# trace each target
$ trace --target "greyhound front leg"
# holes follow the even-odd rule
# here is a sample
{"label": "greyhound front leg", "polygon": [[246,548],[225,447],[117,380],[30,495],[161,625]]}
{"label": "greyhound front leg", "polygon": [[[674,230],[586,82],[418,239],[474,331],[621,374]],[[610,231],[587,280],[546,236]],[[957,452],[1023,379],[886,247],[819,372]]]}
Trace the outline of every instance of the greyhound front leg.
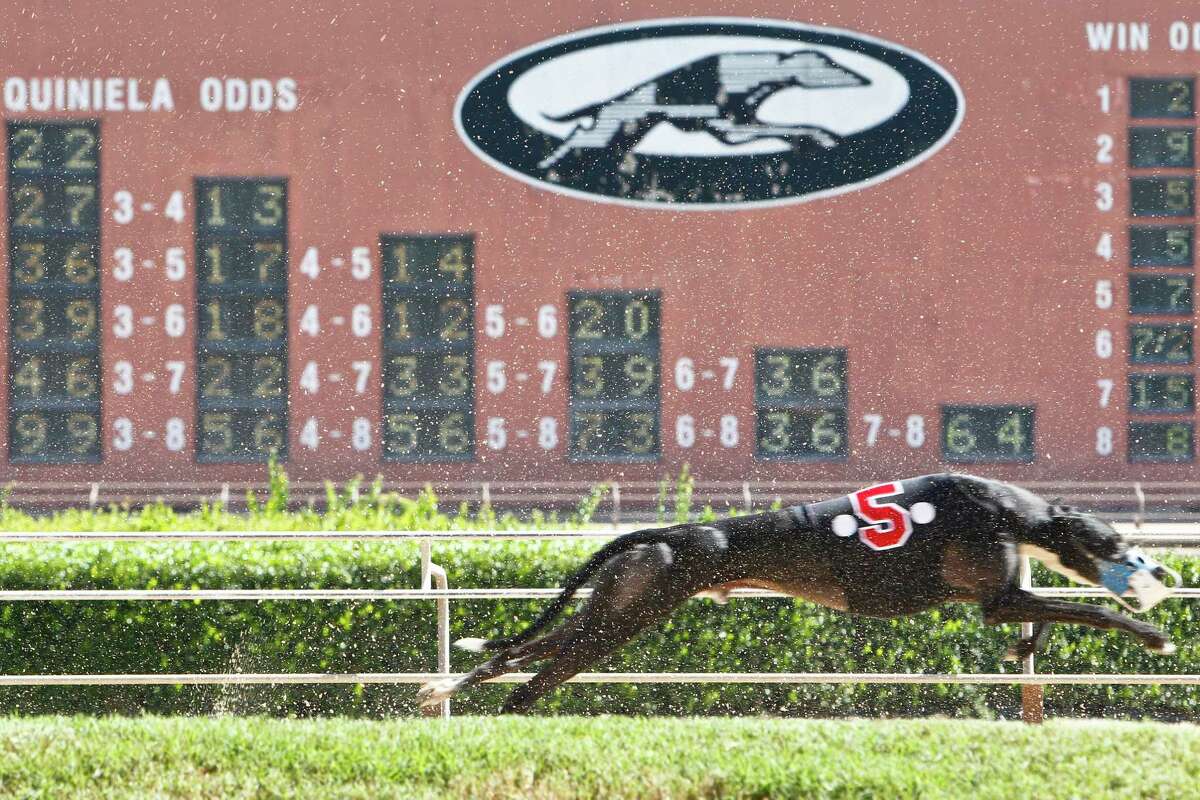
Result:
{"label": "greyhound front leg", "polygon": [[1005,661],[1020,661],[1035,653],[1041,648],[1049,634],[1051,623],[1047,622],[1039,622],[1034,625],[1032,634],[1028,637],[1023,637],[1008,648],[1004,657]]}
{"label": "greyhound front leg", "polygon": [[984,619],[987,624],[997,624],[1019,622],[1048,623],[1057,622],[1087,625],[1095,628],[1121,630],[1141,640],[1145,647],[1153,652],[1168,655],[1176,651],[1167,635],[1154,626],[1131,619],[1124,615],[1102,607],[1036,596],[1019,589],[1011,589],[984,604]]}

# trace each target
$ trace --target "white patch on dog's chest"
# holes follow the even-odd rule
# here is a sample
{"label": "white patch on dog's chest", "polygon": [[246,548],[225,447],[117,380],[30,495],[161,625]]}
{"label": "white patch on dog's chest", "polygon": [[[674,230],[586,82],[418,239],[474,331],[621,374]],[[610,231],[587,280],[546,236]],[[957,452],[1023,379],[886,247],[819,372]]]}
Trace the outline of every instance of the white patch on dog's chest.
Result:
{"label": "white patch on dog's chest", "polygon": [[1036,559],[1049,569],[1077,583],[1093,587],[1095,584],[1074,571],[1064,566],[1056,554],[1033,545],[1021,543],[1018,547],[1018,554]]}

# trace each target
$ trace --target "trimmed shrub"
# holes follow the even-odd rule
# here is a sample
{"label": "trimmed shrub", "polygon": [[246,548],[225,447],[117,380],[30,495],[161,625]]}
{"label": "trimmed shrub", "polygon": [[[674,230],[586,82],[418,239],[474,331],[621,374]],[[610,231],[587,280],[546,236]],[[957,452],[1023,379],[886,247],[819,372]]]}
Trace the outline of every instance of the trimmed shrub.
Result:
{"label": "trimmed shrub", "polygon": [[[0,605],[0,673],[42,673],[435,671],[435,615],[433,602],[288,602],[25,602]],[[987,627],[974,607],[950,606],[910,618],[880,620],[852,617],[800,601],[744,599],[722,606],[695,600],[596,668],[617,671],[990,672],[1017,669],[1000,661],[1018,626]],[[7,589],[204,588],[400,588],[420,585],[416,544],[310,543],[154,545],[117,543],[77,545],[10,545],[1,549],[0,587]],[[765,713],[806,716],[891,716],[930,715],[1016,717],[1020,692],[1008,686],[771,685],[614,685],[568,685],[542,702],[540,710],[555,713],[746,714]],[[193,687],[61,687],[0,689],[0,702],[8,713],[261,713],[295,716],[334,714],[375,717],[414,713],[412,685],[370,686]],[[1056,626],[1038,671],[1200,673],[1200,650],[1192,639],[1192,603],[1177,599],[1156,608],[1145,617],[1169,631],[1181,649],[1175,657],[1153,656],[1128,637],[1074,626]],[[596,541],[437,544],[433,553],[455,588],[556,586],[598,545]],[[1200,692],[1194,687],[1059,686],[1046,691],[1049,714],[1196,719]],[[522,629],[542,605],[542,600],[452,602],[453,636],[496,636]],[[480,686],[454,702],[458,713],[493,712],[510,686]],[[1169,558],[1190,586],[1200,583],[1200,558]],[[480,656],[455,651],[453,669],[467,670]],[[1056,578],[1040,572],[1038,585],[1054,585]]]}

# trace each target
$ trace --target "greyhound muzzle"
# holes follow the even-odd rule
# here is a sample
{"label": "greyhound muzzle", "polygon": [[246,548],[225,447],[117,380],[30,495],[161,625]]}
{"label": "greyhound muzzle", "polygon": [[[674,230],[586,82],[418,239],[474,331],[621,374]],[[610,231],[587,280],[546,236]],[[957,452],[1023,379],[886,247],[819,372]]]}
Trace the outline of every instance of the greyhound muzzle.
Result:
{"label": "greyhound muzzle", "polygon": [[[1118,602],[1130,610],[1138,613],[1147,611],[1172,594],[1174,590],[1182,585],[1182,579],[1179,573],[1147,556],[1136,548],[1130,548],[1123,559],[1119,561],[1102,560],[1100,567],[1100,580],[1102,585],[1115,596]],[[1168,586],[1163,580],[1169,577],[1172,582]]]}

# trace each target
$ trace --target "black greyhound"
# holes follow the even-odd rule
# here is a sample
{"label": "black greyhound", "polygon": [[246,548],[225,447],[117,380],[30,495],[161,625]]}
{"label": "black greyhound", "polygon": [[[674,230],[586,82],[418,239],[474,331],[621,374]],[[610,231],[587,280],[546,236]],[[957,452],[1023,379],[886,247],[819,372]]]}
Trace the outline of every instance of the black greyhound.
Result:
{"label": "black greyhound", "polygon": [[[417,694],[422,705],[432,705],[465,688],[549,658],[551,663],[513,691],[502,708],[506,712],[526,712],[536,699],[665,618],[690,596],[708,596],[722,602],[732,588],[753,587],[778,591],[850,613],[884,618],[913,614],[949,602],[978,603],[987,624],[1036,622],[1033,635],[1016,642],[1008,657],[1021,658],[1039,648],[1052,622],[1072,623],[1126,631],[1155,653],[1170,654],[1176,648],[1160,629],[1103,607],[1036,596],[1019,588],[1018,555],[1029,555],[1076,581],[1111,586],[1110,573],[1135,558],[1118,532],[1094,516],[1051,504],[1018,486],[966,475],[936,474],[882,484],[831,500],[706,524],[687,524],[626,534],[603,546],[567,581],[560,596],[529,627],[516,635],[488,640],[464,639],[457,646],[476,651],[499,651],[464,677],[427,683]],[[570,603],[577,590],[590,582],[595,589],[584,608],[549,633],[541,633]],[[1152,562],[1140,560],[1158,588],[1168,571]]]}

